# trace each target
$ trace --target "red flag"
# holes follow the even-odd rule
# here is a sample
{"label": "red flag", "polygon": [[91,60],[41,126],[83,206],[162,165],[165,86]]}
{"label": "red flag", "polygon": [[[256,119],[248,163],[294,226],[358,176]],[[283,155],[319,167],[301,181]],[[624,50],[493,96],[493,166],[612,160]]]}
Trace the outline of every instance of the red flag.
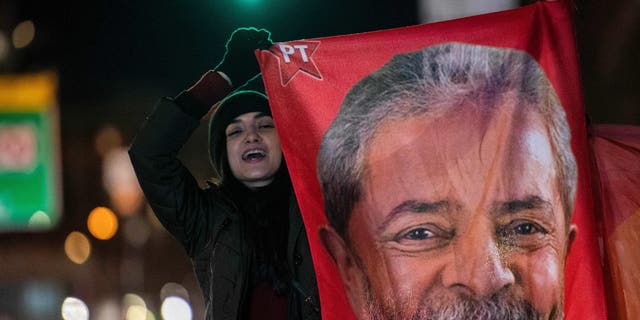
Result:
{"label": "red flag", "polygon": [[617,125],[597,125],[592,128],[590,140],[593,158],[592,162],[598,202],[604,230],[604,241],[608,262],[608,267],[614,301],[611,310],[616,319],[634,319],[640,312],[640,252],[637,247],[640,243],[640,127]]}
{"label": "red flag", "polygon": [[[590,190],[587,140],[583,104],[569,7],[565,2],[539,2],[519,9],[443,22],[367,33],[276,43],[271,49],[259,52],[258,57],[277,128],[304,220],[312,251],[320,293],[323,319],[353,319],[353,313],[342,283],[347,274],[340,275],[338,269],[319,238],[319,228],[327,224],[322,190],[317,178],[317,161],[320,144],[327,129],[335,118],[348,91],[366,77],[386,64],[396,54],[413,52],[444,43],[458,43],[496,48],[508,48],[527,53],[540,65],[564,109],[571,134],[571,148],[577,163],[577,189],[571,223],[577,225],[578,231],[564,266],[564,313],[567,319],[606,319],[601,259],[598,251],[597,233]],[[398,296],[390,295],[387,299],[402,299],[402,294],[409,292],[404,283],[398,283],[386,274],[386,283],[398,291]],[[434,203],[420,203],[412,208],[407,201],[399,210],[437,210]],[[432,236],[429,229],[411,229],[417,232],[406,236],[411,238]],[[380,261],[384,266],[365,267],[392,270],[393,260]],[[516,203],[536,207],[535,202],[525,201],[508,202],[505,208]],[[517,225],[525,227],[527,233],[541,231],[534,225]],[[370,285],[375,288],[378,279],[370,279]],[[512,125],[520,120],[506,118]],[[536,146],[537,139],[525,140]],[[552,314],[562,314],[557,310],[552,310]],[[364,263],[359,258],[354,263]]]}

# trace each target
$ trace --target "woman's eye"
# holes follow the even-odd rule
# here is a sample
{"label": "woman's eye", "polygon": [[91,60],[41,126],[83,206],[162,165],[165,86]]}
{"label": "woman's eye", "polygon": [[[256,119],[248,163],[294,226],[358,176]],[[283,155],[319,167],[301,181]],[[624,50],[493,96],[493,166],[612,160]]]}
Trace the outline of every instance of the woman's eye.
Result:
{"label": "woman's eye", "polygon": [[241,130],[237,129],[233,130],[232,130],[227,133],[227,137],[231,137],[239,134],[240,132],[241,134]]}
{"label": "woman's eye", "polygon": [[263,124],[258,127],[262,129],[267,128],[274,128],[274,125],[272,124]]}

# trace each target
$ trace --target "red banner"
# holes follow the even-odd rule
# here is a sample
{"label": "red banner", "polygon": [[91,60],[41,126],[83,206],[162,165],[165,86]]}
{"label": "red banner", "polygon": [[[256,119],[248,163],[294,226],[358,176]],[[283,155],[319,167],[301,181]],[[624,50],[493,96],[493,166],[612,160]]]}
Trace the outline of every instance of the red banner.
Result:
{"label": "red banner", "polygon": [[609,281],[611,293],[608,297],[611,301],[610,316],[616,319],[634,319],[640,312],[640,252],[637,248],[640,242],[640,127],[620,125],[598,125],[591,128],[590,143],[593,160],[592,169],[595,185],[596,199],[604,232],[604,246],[607,256]]}
{"label": "red banner", "polygon": [[519,9],[449,21],[375,32],[277,43],[258,53],[265,85],[312,249],[324,319],[371,318],[421,318],[475,313],[480,317],[531,318],[606,319],[600,251],[592,204],[586,127],[570,12],[565,2],[540,2]]}

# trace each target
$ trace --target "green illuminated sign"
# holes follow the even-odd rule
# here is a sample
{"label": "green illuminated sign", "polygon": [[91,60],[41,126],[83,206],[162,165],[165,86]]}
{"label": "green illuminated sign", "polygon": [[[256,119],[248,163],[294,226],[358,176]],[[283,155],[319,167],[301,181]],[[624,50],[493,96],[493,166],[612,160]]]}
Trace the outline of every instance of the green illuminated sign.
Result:
{"label": "green illuminated sign", "polygon": [[60,217],[59,153],[57,111],[55,100],[56,86],[56,77],[51,72],[32,75],[12,76],[0,76],[0,230],[37,229],[48,229],[55,225]]}

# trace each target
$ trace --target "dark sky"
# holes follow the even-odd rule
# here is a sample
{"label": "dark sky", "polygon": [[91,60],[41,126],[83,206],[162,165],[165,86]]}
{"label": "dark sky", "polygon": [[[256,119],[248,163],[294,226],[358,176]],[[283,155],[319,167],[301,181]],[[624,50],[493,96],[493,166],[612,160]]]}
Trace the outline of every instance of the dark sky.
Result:
{"label": "dark sky", "polygon": [[[84,225],[83,215],[96,205],[108,201],[100,185],[100,159],[93,148],[95,135],[104,125],[113,125],[122,132],[125,144],[129,144],[136,131],[159,97],[175,95],[192,84],[202,73],[215,66],[224,53],[224,44],[229,34],[236,28],[242,26],[256,26],[270,29],[274,42],[361,32],[417,24],[415,3],[411,0],[399,5],[397,1],[250,0],[163,0],[157,1],[93,0],[69,3],[53,1],[15,0],[0,0],[0,29],[8,34],[21,21],[32,20],[36,29],[35,38],[29,46],[12,52],[8,63],[0,64],[0,72],[9,73],[35,72],[50,69],[58,71],[61,150],[65,214],[60,230],[72,229]],[[187,147],[185,163],[191,170],[207,175],[208,163],[200,151],[206,142],[206,132],[195,132],[193,147]]]}
{"label": "dark sky", "polygon": [[13,52],[9,64],[0,65],[0,72],[19,73],[49,69],[57,70],[60,79],[59,96],[63,149],[75,149],[74,144],[84,137],[83,146],[89,146],[91,137],[105,123],[115,124],[123,133],[128,142],[146,114],[160,96],[173,96],[192,84],[205,71],[215,66],[224,53],[224,44],[230,33],[237,27],[250,25],[270,29],[274,42],[368,31],[417,24],[416,3],[412,1],[372,0],[329,1],[315,0],[139,0],[135,1],[117,0],[66,1],[0,0],[0,27],[8,34],[20,21],[33,20],[36,30],[35,40],[27,47]]}
{"label": "dark sky", "polygon": [[351,33],[416,24],[415,4],[410,0],[400,6],[397,1],[245,0],[211,0],[153,1],[97,0],[66,4],[55,1],[13,0],[15,23],[31,18],[36,26],[36,38],[31,46],[21,51],[10,71],[19,72],[53,67],[59,70],[61,78],[61,100],[72,106],[74,101],[111,94],[125,86],[133,90],[137,85],[177,90],[185,86],[203,71],[215,65],[224,52],[224,42],[233,29],[240,26],[260,26],[271,30],[274,41],[281,41]]}
{"label": "dark sky", "polygon": [[[18,73],[53,68],[59,71],[61,81],[60,100],[63,110],[107,108],[116,111],[125,107],[120,101],[134,95],[159,94],[172,95],[194,81],[205,70],[214,66],[222,55],[224,42],[233,29],[240,26],[257,26],[271,29],[275,42],[367,31],[417,24],[416,0],[335,0],[331,1],[313,0],[106,0],[80,1],[0,0],[0,27],[6,34],[20,21],[32,19],[36,26],[36,38],[29,47],[13,52],[9,63],[0,64],[0,72]],[[640,6],[637,1],[624,0],[608,3],[592,0],[573,0],[587,111],[599,122],[638,123],[640,115],[637,106],[640,96],[637,86],[640,25]],[[103,117],[113,117],[112,113],[105,109]]]}

